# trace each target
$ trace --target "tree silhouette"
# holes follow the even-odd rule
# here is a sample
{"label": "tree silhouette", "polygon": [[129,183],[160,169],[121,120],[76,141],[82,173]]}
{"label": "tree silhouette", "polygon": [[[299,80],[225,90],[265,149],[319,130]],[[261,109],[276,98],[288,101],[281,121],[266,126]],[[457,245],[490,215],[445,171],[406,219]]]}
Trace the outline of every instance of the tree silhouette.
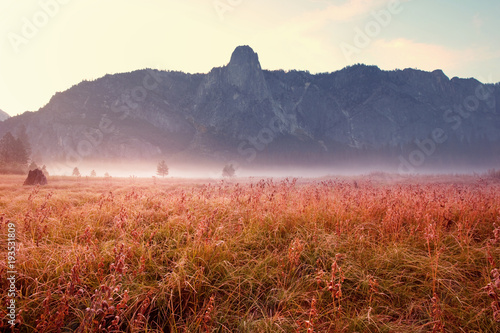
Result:
{"label": "tree silhouette", "polygon": [[225,177],[234,177],[235,175],[235,169],[233,165],[231,164],[227,164],[229,165],[225,165],[222,171],[222,176]]}
{"label": "tree silhouette", "polygon": [[159,162],[157,166],[157,174],[160,176],[164,177],[169,174],[169,169],[165,161],[163,160]]}
{"label": "tree silhouette", "polygon": [[32,171],[38,168],[38,164],[37,166],[36,162],[32,161],[29,166],[29,170]]}
{"label": "tree silhouette", "polygon": [[96,177],[96,173],[95,170],[92,170],[90,176],[92,177]]}
{"label": "tree silhouette", "polygon": [[41,170],[46,177],[47,179],[49,176],[49,174],[46,168],[46,165],[43,165]]}
{"label": "tree silhouette", "polygon": [[72,175],[76,177],[81,177],[81,175],[79,170],[76,166],[73,170],[73,171]]}
{"label": "tree silhouette", "polygon": [[8,131],[0,140],[0,165],[3,170],[14,173],[24,173],[28,164],[28,155],[26,151],[25,147],[21,140],[17,139]]}
{"label": "tree silhouette", "polygon": [[22,124],[18,129],[17,134],[17,138],[21,141],[24,146],[27,156],[30,157],[32,153],[31,147],[28,135],[27,134],[26,128],[24,124]]}

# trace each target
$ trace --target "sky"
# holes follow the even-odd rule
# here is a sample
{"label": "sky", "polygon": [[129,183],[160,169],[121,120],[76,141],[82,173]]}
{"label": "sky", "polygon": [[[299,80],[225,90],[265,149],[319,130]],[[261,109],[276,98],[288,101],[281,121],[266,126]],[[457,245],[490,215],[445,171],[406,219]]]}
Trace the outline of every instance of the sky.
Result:
{"label": "sky", "polygon": [[84,80],[93,80],[105,75],[147,68],[184,71],[190,73],[207,73],[214,67],[222,66],[228,63],[232,52],[238,45],[249,45],[257,52],[263,69],[308,70],[312,73],[333,72],[357,63],[376,65],[385,70],[413,68],[429,71],[440,69],[449,77],[474,77],[485,83],[500,83],[500,19],[500,1],[494,0],[217,0],[0,0],[0,109],[13,116],[28,111],[35,111],[44,106],[56,92],[63,91]]}

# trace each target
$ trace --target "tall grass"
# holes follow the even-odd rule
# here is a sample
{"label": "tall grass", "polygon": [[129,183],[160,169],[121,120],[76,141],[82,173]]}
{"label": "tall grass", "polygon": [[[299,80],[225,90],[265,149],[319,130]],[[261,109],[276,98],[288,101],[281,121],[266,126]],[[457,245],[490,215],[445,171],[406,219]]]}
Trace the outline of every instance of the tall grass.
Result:
{"label": "tall grass", "polygon": [[487,175],[492,178],[500,179],[500,170],[492,169],[490,170],[488,170]]}
{"label": "tall grass", "polygon": [[[16,222],[19,247],[17,257],[19,322],[17,327],[20,332],[120,332],[494,332],[498,330],[500,317],[500,183],[478,178],[451,178],[441,181],[431,178],[377,181],[370,178],[302,180],[297,179],[218,182],[212,181],[85,179],[55,178],[46,187],[20,187],[22,177],[9,176],[2,178],[0,202],[2,225],[1,255],[5,257],[6,221]],[[1,279],[2,299],[5,305],[7,281]],[[2,329],[8,329],[3,306],[2,310]],[[5,262],[1,261],[0,276],[5,276]]]}

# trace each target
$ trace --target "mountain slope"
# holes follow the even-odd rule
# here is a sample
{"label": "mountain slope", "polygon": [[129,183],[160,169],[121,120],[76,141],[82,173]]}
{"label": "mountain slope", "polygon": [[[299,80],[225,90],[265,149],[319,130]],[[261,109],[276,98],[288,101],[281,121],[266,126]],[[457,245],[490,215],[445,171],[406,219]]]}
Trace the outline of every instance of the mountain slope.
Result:
{"label": "mountain slope", "polygon": [[484,85],[474,79],[447,78],[442,71],[426,72],[410,69],[387,72],[374,66],[356,65],[336,72],[313,75],[305,71],[262,71],[257,54],[247,45],[235,49],[227,66],[214,68],[207,74],[190,74],[153,70],[144,70],[107,76],[91,82],[85,81],[53,97],[48,104],[36,112],[28,112],[0,123],[0,134],[9,130],[15,133],[24,126],[30,140],[34,154],[45,161],[57,161],[72,164],[91,159],[153,160],[163,156],[172,161],[235,161],[243,164],[262,163],[283,164],[362,162],[378,162],[396,165],[403,159],[414,164],[415,156],[424,157],[427,164],[486,163],[492,164],[500,160],[500,108],[496,101],[500,99],[500,85]]}
{"label": "mountain slope", "polygon": [[11,117],[9,116],[11,115],[9,115],[5,112],[1,110],[0,111],[0,121],[3,121]]}

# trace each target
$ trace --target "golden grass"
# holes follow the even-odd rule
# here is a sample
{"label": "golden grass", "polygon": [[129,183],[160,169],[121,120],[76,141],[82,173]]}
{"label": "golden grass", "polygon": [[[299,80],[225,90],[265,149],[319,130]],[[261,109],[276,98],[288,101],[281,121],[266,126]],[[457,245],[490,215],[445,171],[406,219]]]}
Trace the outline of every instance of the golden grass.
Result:
{"label": "golden grass", "polygon": [[[466,177],[436,177],[402,178],[385,174],[355,179],[279,180],[237,179],[226,182],[204,180],[154,179],[51,178],[45,187],[22,187],[22,176],[4,176],[0,179],[1,255],[6,258],[7,220],[15,223],[19,248],[17,254],[18,330],[22,332],[120,332],[476,332],[496,332],[500,321],[500,277],[497,269],[500,262],[500,182],[492,178]],[[7,301],[7,281],[2,278],[2,305]],[[4,305],[0,310],[3,318],[1,330],[9,329]],[[8,267],[1,260],[0,276],[5,276]]]}

